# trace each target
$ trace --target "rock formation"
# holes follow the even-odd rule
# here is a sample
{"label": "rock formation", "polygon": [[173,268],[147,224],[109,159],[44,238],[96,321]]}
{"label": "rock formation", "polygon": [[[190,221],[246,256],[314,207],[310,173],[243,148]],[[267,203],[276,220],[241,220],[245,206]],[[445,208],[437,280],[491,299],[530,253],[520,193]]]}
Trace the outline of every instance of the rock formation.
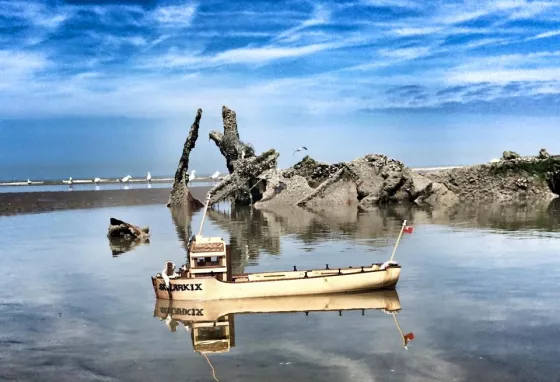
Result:
{"label": "rock formation", "polygon": [[[541,149],[536,157],[522,157],[514,151],[504,151],[501,160],[494,160],[486,164],[433,171],[421,174],[412,170],[399,161],[380,154],[370,154],[352,161],[332,164],[320,163],[307,156],[293,167],[282,170],[277,168],[278,152],[271,148],[258,156],[250,144],[241,141],[234,111],[222,106],[223,133],[212,131],[208,136],[216,145],[225,159],[229,174],[210,191],[210,205],[227,200],[233,201],[237,205],[253,205],[257,208],[286,205],[317,208],[339,205],[356,205],[362,209],[368,209],[382,204],[411,203],[422,205],[452,205],[460,201],[509,202],[528,200],[550,200],[560,193],[560,158],[549,154],[545,149]],[[201,203],[193,199],[187,186],[188,178],[187,172],[190,151],[195,147],[202,110],[198,110],[197,116],[186,141],[176,174],[168,206],[196,203],[199,208]]]}
{"label": "rock formation", "polygon": [[512,160],[521,158],[521,156],[517,153],[513,151],[504,151],[502,155],[502,159],[505,160]]}
{"label": "rock formation", "polygon": [[276,168],[279,153],[272,149],[265,152],[257,156],[252,146],[241,141],[239,135],[235,112],[223,105],[222,112],[224,133],[213,131],[209,134],[209,138],[213,140],[226,160],[226,164],[230,174],[223,179],[219,184],[210,191],[211,198],[209,204],[214,204],[224,200],[231,199],[235,204],[249,205],[262,198],[261,175],[268,170]]}
{"label": "rock formation", "polygon": [[235,112],[223,105],[222,110],[223,127],[224,131],[223,133],[212,131],[210,132],[209,137],[216,145],[226,160],[226,164],[229,172],[231,175],[235,170],[235,162],[240,159],[250,158],[255,156],[254,148],[251,145],[243,143],[240,139],[237,124]]}
{"label": "rock formation", "polygon": [[188,183],[189,179],[188,170],[190,152],[194,149],[198,134],[199,126],[202,114],[202,109],[198,109],[196,116],[184,145],[182,154],[175,174],[174,181],[167,207],[179,207],[187,205],[195,207],[201,207],[203,203],[193,198],[188,187]]}
{"label": "rock formation", "polygon": [[495,163],[472,166],[428,173],[426,176],[433,181],[442,184],[460,200],[469,201],[500,202],[517,202],[529,200],[550,200],[556,197],[560,178],[560,160],[551,156],[543,160],[537,157],[520,157]]}

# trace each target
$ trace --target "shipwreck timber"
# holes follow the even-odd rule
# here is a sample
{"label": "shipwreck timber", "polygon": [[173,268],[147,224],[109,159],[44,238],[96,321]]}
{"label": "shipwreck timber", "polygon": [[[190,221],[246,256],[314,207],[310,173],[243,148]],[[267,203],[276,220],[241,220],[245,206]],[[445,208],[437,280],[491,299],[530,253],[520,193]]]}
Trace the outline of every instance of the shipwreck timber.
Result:
{"label": "shipwreck timber", "polygon": [[167,206],[168,207],[180,207],[188,205],[192,207],[203,207],[202,203],[193,197],[188,187],[189,176],[188,171],[190,152],[194,149],[198,135],[202,113],[202,109],[198,109],[196,116],[184,145],[182,154],[174,177],[174,181]]}

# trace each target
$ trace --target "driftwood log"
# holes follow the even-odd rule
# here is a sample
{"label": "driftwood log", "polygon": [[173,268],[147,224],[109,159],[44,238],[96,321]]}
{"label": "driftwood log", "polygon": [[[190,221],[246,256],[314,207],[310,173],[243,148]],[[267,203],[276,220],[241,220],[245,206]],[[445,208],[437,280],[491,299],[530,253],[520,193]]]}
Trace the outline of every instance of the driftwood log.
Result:
{"label": "driftwood log", "polygon": [[189,178],[188,171],[190,152],[195,148],[195,144],[198,137],[198,132],[203,109],[198,109],[196,116],[184,145],[182,154],[175,174],[174,181],[167,207],[179,207],[188,205],[192,207],[202,207],[202,203],[194,198],[190,192],[188,185]]}
{"label": "driftwood log", "polygon": [[279,153],[272,149],[257,156],[254,149],[251,145],[240,141],[235,112],[223,105],[222,109],[223,127],[223,133],[214,131],[210,132],[209,137],[216,144],[226,161],[226,165],[230,174],[224,178],[221,182],[210,191],[210,205],[229,199],[239,205],[249,205],[261,199],[264,188],[259,186],[264,172],[277,167],[277,160]]}

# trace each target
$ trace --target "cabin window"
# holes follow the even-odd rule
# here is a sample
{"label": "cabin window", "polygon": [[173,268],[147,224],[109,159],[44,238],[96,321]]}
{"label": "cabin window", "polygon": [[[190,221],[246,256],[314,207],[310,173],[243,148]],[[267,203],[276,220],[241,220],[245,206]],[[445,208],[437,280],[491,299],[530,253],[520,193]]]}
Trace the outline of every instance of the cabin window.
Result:
{"label": "cabin window", "polygon": [[199,328],[196,338],[197,342],[200,341],[219,340],[223,339],[227,339],[227,334],[224,326],[219,326],[221,327]]}

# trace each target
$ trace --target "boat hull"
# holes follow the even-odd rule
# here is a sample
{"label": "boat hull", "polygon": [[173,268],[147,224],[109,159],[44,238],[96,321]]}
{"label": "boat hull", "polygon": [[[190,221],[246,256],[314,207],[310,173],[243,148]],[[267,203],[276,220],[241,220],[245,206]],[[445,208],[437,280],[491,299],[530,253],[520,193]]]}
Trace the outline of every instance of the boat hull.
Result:
{"label": "boat hull", "polygon": [[263,279],[257,281],[241,282],[224,282],[212,277],[182,278],[169,280],[169,287],[167,287],[164,280],[158,277],[151,277],[156,297],[160,299],[185,300],[213,300],[287,296],[310,295],[368,291],[382,289],[390,289],[395,287],[399,279],[401,267],[398,267],[389,267],[382,270],[354,271],[350,273],[334,274],[319,276],[269,280]]}
{"label": "boat hull", "polygon": [[221,317],[230,314],[283,313],[304,312],[342,311],[355,310],[383,309],[393,312],[402,309],[397,291],[393,289],[363,293],[342,293],[327,295],[268,297],[221,300],[197,301],[169,300],[157,299],[154,310],[154,316],[165,320],[169,315],[173,319],[181,321],[200,322],[216,321]]}

